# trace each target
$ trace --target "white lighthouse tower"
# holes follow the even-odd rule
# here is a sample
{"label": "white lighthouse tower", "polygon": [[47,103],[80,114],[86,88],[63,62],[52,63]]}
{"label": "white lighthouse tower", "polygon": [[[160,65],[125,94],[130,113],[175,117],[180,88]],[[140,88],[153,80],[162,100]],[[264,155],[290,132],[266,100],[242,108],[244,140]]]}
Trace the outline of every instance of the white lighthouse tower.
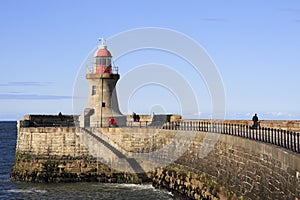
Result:
{"label": "white lighthouse tower", "polygon": [[119,79],[118,68],[114,67],[114,70],[112,67],[112,55],[108,50],[104,39],[100,38],[101,42],[94,54],[94,63],[91,71],[86,74],[86,78],[89,83],[89,90],[88,103],[81,118],[81,125],[85,127],[105,127],[113,125],[122,126],[126,125],[126,116],[123,116],[119,110],[117,96],[115,88],[116,84]]}

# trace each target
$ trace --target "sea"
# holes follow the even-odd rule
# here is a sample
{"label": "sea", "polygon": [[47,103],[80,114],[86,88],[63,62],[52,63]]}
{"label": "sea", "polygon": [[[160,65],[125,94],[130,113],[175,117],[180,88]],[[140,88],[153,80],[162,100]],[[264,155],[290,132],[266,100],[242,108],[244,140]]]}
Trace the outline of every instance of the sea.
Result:
{"label": "sea", "polygon": [[49,183],[45,184],[39,183],[18,182],[10,180],[10,174],[14,161],[16,147],[17,133],[17,123],[14,121],[6,122],[0,122],[0,199],[92,199],[115,200],[133,200],[148,199],[169,200],[174,199],[171,193],[165,190],[160,190],[156,189],[150,184],[110,184],[93,182],[85,183],[87,182],[73,183]]}

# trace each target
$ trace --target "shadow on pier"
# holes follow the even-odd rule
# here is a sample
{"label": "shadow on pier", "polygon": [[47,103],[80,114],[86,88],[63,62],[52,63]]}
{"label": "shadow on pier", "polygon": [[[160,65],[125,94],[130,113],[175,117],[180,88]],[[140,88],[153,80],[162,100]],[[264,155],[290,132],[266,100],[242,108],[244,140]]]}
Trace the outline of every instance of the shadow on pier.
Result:
{"label": "shadow on pier", "polygon": [[146,174],[144,170],[141,166],[135,159],[136,158],[129,158],[116,148],[114,147],[103,139],[98,136],[91,131],[85,128],[82,128],[83,131],[93,137],[95,140],[99,142],[107,148],[112,152],[119,158],[121,159],[125,159],[140,179],[140,180],[144,180],[147,179]]}

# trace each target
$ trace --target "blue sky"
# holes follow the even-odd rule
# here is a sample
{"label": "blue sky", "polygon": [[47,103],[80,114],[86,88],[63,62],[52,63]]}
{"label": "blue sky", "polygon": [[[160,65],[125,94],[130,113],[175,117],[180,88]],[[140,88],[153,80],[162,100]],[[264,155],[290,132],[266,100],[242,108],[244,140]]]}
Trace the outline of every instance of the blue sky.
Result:
{"label": "blue sky", "polygon": [[[16,120],[29,113],[57,114],[59,112],[72,113],[72,98],[75,79],[82,63],[90,51],[98,45],[97,38],[103,36],[107,38],[124,31],[136,28],[151,27],[158,27],[171,29],[182,33],[194,39],[205,49],[215,64],[222,78],[225,89],[227,118],[247,119],[257,112],[262,119],[300,119],[300,96],[299,89],[300,81],[299,77],[300,73],[300,1],[296,0],[240,1],[154,1],[104,1],[54,0],[44,1],[30,0],[24,1],[2,0],[0,10],[0,23],[1,29],[0,46],[0,120]],[[134,53],[117,61],[121,75],[125,74],[138,64],[161,61],[160,53],[149,52],[148,56],[144,53]],[[200,99],[204,99],[202,104],[203,114],[195,117],[205,118],[209,109],[204,109],[209,101],[209,95],[197,93]],[[130,111],[135,110],[139,112],[150,112],[149,108],[145,109],[141,103],[130,103]],[[179,59],[165,58],[168,65],[184,65]],[[157,97],[151,105],[164,104],[164,100]],[[136,93],[135,102],[142,100],[143,95]],[[170,108],[166,108],[168,113],[177,110]],[[149,91],[156,92],[149,87]]]}

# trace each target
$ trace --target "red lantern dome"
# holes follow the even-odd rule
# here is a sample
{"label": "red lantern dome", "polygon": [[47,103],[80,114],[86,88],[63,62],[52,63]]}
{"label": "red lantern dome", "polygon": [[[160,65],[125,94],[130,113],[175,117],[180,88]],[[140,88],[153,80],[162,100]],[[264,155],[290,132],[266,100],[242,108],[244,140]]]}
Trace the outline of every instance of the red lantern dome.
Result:
{"label": "red lantern dome", "polygon": [[112,67],[111,65],[112,57],[111,53],[107,50],[107,46],[105,44],[105,40],[103,39],[101,39],[102,43],[101,46],[100,44],[94,55],[95,64],[94,73],[99,74],[103,74],[107,73],[111,74],[112,72]]}
{"label": "red lantern dome", "polygon": [[99,46],[98,50],[96,51],[94,56],[96,57],[100,57],[98,56],[103,57],[112,57],[110,52],[106,49],[106,46]]}

